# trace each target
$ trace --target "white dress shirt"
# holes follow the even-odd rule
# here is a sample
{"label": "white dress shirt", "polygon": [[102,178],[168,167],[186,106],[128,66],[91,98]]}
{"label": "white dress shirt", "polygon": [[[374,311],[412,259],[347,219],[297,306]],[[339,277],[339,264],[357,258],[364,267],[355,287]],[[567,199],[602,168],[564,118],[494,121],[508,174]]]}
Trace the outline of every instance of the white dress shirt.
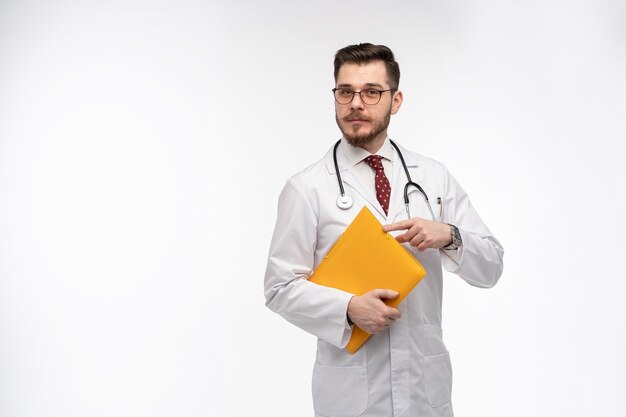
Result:
{"label": "white dress shirt", "polygon": [[375,170],[370,167],[364,159],[371,155],[378,155],[382,157],[382,163],[385,174],[390,184],[392,183],[393,164],[395,157],[395,152],[387,136],[381,148],[374,154],[360,147],[356,147],[349,144],[345,138],[343,138],[340,147],[346,158],[352,166],[357,177],[364,187],[375,190]]}

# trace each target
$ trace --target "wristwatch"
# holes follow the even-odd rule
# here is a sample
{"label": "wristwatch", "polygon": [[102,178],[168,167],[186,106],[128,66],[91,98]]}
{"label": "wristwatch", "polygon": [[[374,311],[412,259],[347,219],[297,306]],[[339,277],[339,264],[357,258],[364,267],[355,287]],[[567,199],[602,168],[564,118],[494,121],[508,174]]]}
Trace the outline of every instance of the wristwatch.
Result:
{"label": "wristwatch", "polygon": [[458,229],[455,225],[449,224],[448,224],[450,227],[452,242],[448,245],[442,248],[444,250],[455,250],[462,246],[463,243],[462,240],[460,233]]}

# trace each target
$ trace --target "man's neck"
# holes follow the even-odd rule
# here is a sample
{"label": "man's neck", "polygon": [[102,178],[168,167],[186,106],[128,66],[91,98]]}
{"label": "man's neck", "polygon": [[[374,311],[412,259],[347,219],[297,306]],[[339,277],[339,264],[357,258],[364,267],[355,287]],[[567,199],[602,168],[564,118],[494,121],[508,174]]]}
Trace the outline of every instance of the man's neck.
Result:
{"label": "man's neck", "polygon": [[362,148],[366,150],[371,154],[376,154],[380,149],[383,145],[387,136],[385,131],[384,133],[380,135],[369,143],[362,145]]}

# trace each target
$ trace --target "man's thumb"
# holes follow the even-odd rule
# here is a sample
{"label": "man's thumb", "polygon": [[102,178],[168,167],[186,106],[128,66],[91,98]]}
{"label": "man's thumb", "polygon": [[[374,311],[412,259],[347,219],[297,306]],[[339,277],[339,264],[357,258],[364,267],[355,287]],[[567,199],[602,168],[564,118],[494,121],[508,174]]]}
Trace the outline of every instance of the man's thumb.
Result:
{"label": "man's thumb", "polygon": [[395,291],[388,289],[377,289],[376,291],[375,289],[375,294],[378,298],[385,299],[393,299],[397,297],[398,297],[399,293]]}

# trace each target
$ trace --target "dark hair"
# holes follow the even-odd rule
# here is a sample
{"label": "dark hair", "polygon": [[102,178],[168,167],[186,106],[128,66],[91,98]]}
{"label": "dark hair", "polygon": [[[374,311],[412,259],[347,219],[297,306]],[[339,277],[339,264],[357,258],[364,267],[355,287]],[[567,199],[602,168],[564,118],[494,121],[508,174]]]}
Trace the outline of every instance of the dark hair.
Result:
{"label": "dark hair", "polygon": [[346,63],[365,64],[379,60],[383,61],[385,65],[389,83],[392,90],[397,90],[399,85],[400,73],[399,65],[395,60],[393,52],[387,47],[383,45],[374,45],[370,43],[363,43],[356,45],[350,45],[337,51],[334,61],[334,77],[336,82],[338,75],[341,66]]}

